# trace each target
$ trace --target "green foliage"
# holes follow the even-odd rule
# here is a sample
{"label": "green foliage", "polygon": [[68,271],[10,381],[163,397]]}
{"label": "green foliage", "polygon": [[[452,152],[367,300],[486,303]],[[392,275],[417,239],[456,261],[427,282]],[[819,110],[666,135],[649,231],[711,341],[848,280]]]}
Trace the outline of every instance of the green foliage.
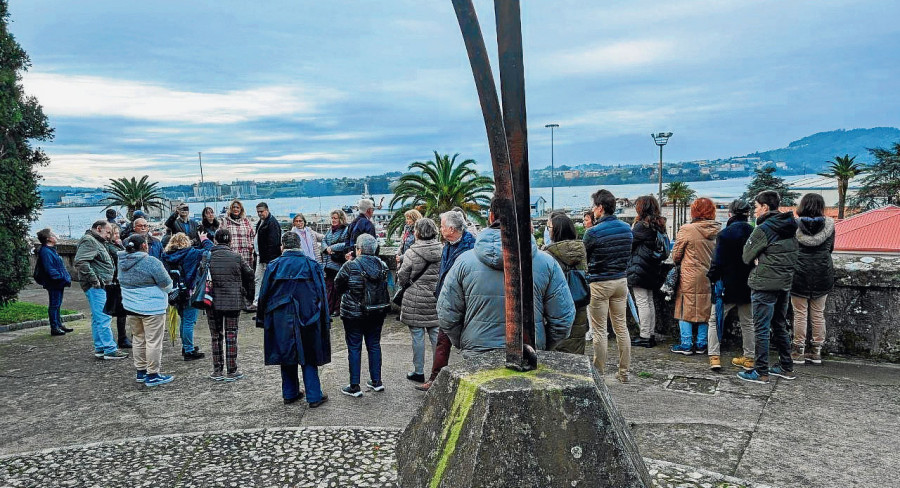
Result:
{"label": "green foliage", "polygon": [[394,189],[394,195],[389,204],[391,209],[400,204],[388,225],[387,233],[391,234],[404,223],[404,212],[414,208],[419,210],[424,217],[437,218],[439,214],[458,206],[471,218],[479,222],[485,223],[479,211],[490,204],[490,195],[494,190],[493,182],[490,178],[479,175],[473,167],[476,162],[470,158],[456,164],[457,153],[453,156],[439,154],[435,151],[433,161],[422,162],[418,161],[411,163],[408,169],[419,171],[402,175]]}
{"label": "green foliage", "polygon": [[3,170],[0,174],[0,229],[0,307],[14,299],[19,290],[30,282],[31,274],[28,260],[29,244],[26,238],[30,222],[35,220],[42,202],[37,188],[40,178],[36,168],[49,164],[49,159],[40,148],[32,147],[31,141],[52,141],[53,131],[36,98],[25,95],[21,83],[21,75],[30,65],[29,57],[8,31],[8,4],[6,0],[0,0],[0,166]]}
{"label": "green foliage", "polygon": [[855,162],[856,156],[850,156],[846,153],[844,157],[836,156],[830,164],[828,171],[818,174],[821,176],[833,178],[837,181],[838,189],[838,203],[839,213],[838,218],[843,220],[845,209],[847,191],[850,179],[864,172],[865,170],[862,164]]}
{"label": "green foliage", "polygon": [[158,182],[148,183],[148,175],[144,175],[138,182],[133,176],[130,180],[126,178],[110,179],[110,185],[104,187],[104,191],[110,195],[102,200],[107,203],[107,208],[115,206],[127,207],[127,219],[131,220],[135,209],[148,210],[151,208],[162,208],[162,196],[160,191],[157,187]]}
{"label": "green foliage", "polygon": [[876,162],[865,167],[866,175],[862,180],[861,186],[854,200],[854,204],[864,209],[872,209],[887,205],[900,205],[900,142],[893,143],[892,150],[881,148],[868,149],[874,157]]}
{"label": "green foliage", "polygon": [[663,190],[663,195],[668,203],[673,205],[673,230],[676,235],[678,229],[686,220],[687,211],[688,205],[696,198],[696,191],[692,189],[684,182],[672,182],[666,185]]}
{"label": "green foliage", "polygon": [[[28,321],[44,319],[48,318],[48,306],[25,302],[12,302],[0,307],[0,325],[10,324]],[[61,315],[67,315],[77,313],[71,310],[61,309]]]}
{"label": "green foliage", "polygon": [[749,184],[747,190],[742,197],[746,200],[751,201],[758,194],[763,191],[769,190],[776,191],[781,196],[781,206],[794,206],[796,200],[800,195],[796,192],[790,192],[783,179],[775,176],[776,167],[769,165],[754,170],[754,177]]}
{"label": "green foliage", "polygon": [[805,166],[810,171],[815,172],[826,168],[829,160],[836,154],[863,154],[858,161],[862,163],[871,163],[875,160],[868,154],[864,154],[867,148],[878,147],[883,147],[900,138],[900,130],[892,127],[878,127],[867,129],[837,130],[817,133],[792,142],[785,148],[748,154],[749,157],[759,157],[763,160],[780,161],[786,162],[793,172],[798,172]]}

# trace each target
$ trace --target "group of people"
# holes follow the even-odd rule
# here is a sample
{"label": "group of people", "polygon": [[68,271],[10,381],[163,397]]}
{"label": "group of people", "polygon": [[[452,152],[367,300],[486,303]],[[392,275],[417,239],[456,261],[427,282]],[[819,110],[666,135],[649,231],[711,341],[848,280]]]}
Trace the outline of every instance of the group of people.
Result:
{"label": "group of people", "polygon": [[[203,306],[211,333],[212,380],[235,381],[243,377],[237,365],[237,335],[240,312],[255,312],[254,323],[264,331],[265,363],[281,366],[283,402],[292,403],[304,397],[313,409],[325,402],[317,368],[331,361],[331,317],[341,315],[348,351],[349,382],[340,392],[353,397],[362,396],[361,349],[365,342],[370,376],[363,386],[374,392],[384,391],[380,338],[391,300],[387,286],[389,270],[379,256],[371,200],[363,199],[352,223],[340,208],[330,212],[331,225],[325,233],[316,232],[299,213],[286,233],[263,201],[256,206],[259,221],[252,225],[241,202],[235,199],[220,218],[207,206],[200,222],[190,219],[187,205],[179,206],[166,222],[167,234],[161,241],[150,234],[147,219],[139,210],[123,229],[115,221],[115,213],[93,224],[78,242],[74,263],[91,309],[94,355],[105,360],[125,359],[132,348],[137,381],[151,387],[174,380],[160,370],[166,308],[175,303],[184,361],[206,357],[192,338],[201,309],[189,300],[172,302],[171,292],[179,286],[190,291],[203,284],[210,303]],[[820,363],[825,334],[824,303],[833,283],[834,221],[824,216],[823,197],[810,193],[801,200],[796,214],[780,211],[778,193],[767,190],[754,197],[755,228],[749,224],[751,205],[739,199],[731,203],[725,229],[716,220],[715,204],[701,197],[690,206],[691,222],[681,226],[671,248],[659,202],[651,195],[635,201],[636,217],[631,227],[616,216],[616,197],[602,189],[592,195],[592,210],[584,215],[585,234],[579,239],[575,223],[564,213],[551,213],[542,250],[532,243],[535,330],[534,347],[583,355],[588,339],[592,342],[595,368],[605,373],[609,338],[615,337],[619,357],[615,378],[627,383],[632,347],[655,347],[655,296],[667,275],[669,255],[677,270],[674,316],[679,322],[680,341],[670,348],[674,354],[707,354],[710,368],[720,370],[721,321],[716,318],[737,311],[743,341],[742,355],[732,360],[743,380],[765,383],[771,375],[793,380],[795,363]],[[488,215],[488,227],[477,233],[460,208],[440,214],[438,223],[414,210],[407,211],[396,260],[401,323],[409,328],[412,340],[412,366],[406,378],[426,392],[448,361],[454,345],[467,359],[505,346],[503,264],[498,201],[493,200]],[[49,292],[51,335],[70,333],[58,317],[63,293],[72,280],[54,248],[58,237],[48,228],[37,233],[41,246],[35,277]],[[590,302],[576,307],[566,276],[572,269],[585,275]],[[632,340],[625,321],[631,299],[639,322],[639,335]],[[770,336],[779,355],[779,364],[768,366]],[[431,369],[425,370],[425,337],[433,349]],[[788,305],[793,305],[793,344],[788,329]],[[808,322],[812,325],[811,345],[806,347]],[[110,325],[116,316],[118,340]]]}

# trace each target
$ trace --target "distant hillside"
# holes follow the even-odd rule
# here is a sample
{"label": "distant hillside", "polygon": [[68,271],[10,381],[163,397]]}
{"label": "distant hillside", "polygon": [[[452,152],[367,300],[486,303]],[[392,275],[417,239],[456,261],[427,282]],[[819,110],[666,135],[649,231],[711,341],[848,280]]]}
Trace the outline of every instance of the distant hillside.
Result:
{"label": "distant hillside", "polygon": [[889,127],[877,127],[869,129],[838,130],[818,133],[811,135],[790,143],[788,147],[784,148],[748,154],[747,157],[758,157],[763,160],[782,161],[786,162],[790,168],[798,170],[805,165],[808,171],[819,171],[827,165],[827,161],[832,160],[835,156],[856,155],[856,162],[870,163],[875,161],[867,149],[878,147],[890,148],[894,143],[900,142],[900,129]]}

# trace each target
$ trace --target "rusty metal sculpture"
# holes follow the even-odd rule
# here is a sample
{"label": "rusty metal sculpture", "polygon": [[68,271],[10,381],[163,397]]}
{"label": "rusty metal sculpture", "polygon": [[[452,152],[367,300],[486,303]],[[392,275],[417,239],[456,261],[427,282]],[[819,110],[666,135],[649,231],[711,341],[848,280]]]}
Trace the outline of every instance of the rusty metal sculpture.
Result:
{"label": "rusty metal sculpture", "polygon": [[507,367],[521,371],[536,369],[537,359],[534,347],[535,327],[533,301],[530,204],[524,77],[520,8],[519,0],[494,0],[499,56],[499,69],[501,81],[502,111],[484,40],[472,0],[452,0],[472,69],[486,127],[495,179],[495,198],[498,202],[501,230],[505,279],[506,355]]}

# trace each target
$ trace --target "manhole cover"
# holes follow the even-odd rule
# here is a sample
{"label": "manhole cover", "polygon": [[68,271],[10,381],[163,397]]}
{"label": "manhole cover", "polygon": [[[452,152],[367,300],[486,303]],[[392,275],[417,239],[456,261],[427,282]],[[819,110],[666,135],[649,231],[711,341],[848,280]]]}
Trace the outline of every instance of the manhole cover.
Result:
{"label": "manhole cover", "polygon": [[674,376],[669,382],[666,388],[670,390],[712,395],[717,391],[718,380],[681,376]]}

